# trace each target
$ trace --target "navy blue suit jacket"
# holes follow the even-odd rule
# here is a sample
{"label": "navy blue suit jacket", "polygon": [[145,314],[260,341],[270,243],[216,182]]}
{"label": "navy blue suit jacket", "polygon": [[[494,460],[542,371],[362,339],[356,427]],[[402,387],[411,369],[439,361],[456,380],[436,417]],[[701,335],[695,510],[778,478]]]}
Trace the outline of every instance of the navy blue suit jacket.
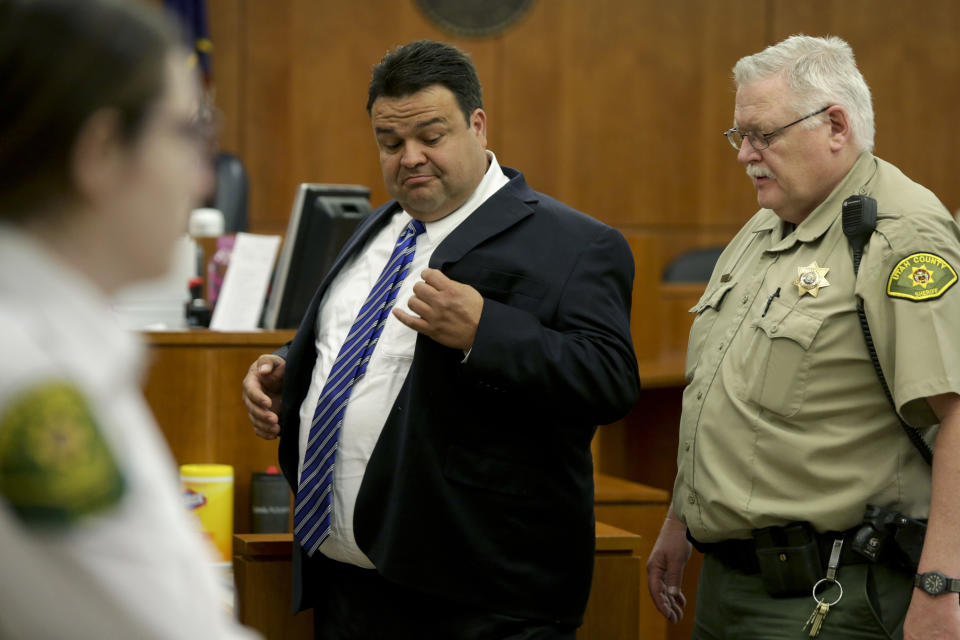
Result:
{"label": "navy blue suit jacket", "polygon": [[[411,368],[374,449],[361,485],[353,521],[357,542],[385,578],[406,586],[501,614],[580,624],[590,588],[594,550],[593,473],[590,445],[596,426],[622,418],[634,402],[640,385],[628,322],[634,269],[631,251],[621,233],[527,186],[521,173],[504,167],[510,182],[485,202],[435,249],[429,264],[453,279],[476,288],[484,297],[482,315],[469,359],[464,363],[462,350],[445,347],[425,336],[418,336]],[[373,212],[348,242],[316,294],[293,341],[279,352],[286,360],[281,416],[280,464],[292,488],[296,489],[300,406],[309,386],[315,361],[315,325],[318,305],[332,278],[400,206],[393,201]],[[295,552],[294,609],[310,607],[320,584],[304,555]]]}

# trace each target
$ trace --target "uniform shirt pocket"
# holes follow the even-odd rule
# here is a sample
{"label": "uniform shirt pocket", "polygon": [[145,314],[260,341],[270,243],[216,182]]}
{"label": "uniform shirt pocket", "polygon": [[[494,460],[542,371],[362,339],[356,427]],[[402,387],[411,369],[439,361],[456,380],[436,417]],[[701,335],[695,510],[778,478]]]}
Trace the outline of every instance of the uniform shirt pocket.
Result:
{"label": "uniform shirt pocket", "polygon": [[694,372],[699,361],[703,346],[717,319],[722,302],[729,291],[735,286],[736,282],[728,281],[711,288],[706,291],[695,306],[688,311],[696,316],[691,327],[686,358],[686,364],[685,373],[687,381],[692,381]]}
{"label": "uniform shirt pocket", "polygon": [[782,416],[788,417],[797,413],[802,406],[805,397],[810,367],[810,349],[823,322],[822,318],[774,300],[764,317],[759,318],[751,325],[755,331],[750,351],[757,366],[752,367],[752,375],[746,386],[748,399],[765,409]]}

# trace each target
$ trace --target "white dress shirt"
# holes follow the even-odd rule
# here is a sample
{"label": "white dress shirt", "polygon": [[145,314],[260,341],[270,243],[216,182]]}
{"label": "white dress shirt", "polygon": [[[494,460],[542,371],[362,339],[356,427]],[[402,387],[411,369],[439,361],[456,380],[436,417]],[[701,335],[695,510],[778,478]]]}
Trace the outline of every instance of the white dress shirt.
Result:
{"label": "white dress shirt", "polygon": [[[374,568],[373,562],[357,547],[353,529],[353,513],[362,478],[383,426],[409,371],[418,334],[401,323],[390,313],[388,317],[365,374],[353,387],[341,427],[333,474],[333,513],[331,533],[319,550],[332,559],[366,568]],[[317,401],[333,363],[360,309],[392,252],[400,233],[412,218],[401,209],[344,266],[331,283],[318,309],[316,331],[317,358],[310,386],[300,409],[299,469],[301,474],[311,424]],[[487,150],[490,161],[487,172],[475,191],[461,207],[437,221],[425,223],[425,232],[418,237],[413,261],[397,296],[396,307],[410,313],[408,302],[423,270],[427,268],[434,249],[487,199],[508,182],[493,153]]]}

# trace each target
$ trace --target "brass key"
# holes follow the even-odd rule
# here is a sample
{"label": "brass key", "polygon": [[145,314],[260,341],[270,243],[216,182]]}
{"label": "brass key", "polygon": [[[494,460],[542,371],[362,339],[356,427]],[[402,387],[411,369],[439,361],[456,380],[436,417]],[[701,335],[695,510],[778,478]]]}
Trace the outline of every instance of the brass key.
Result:
{"label": "brass key", "polygon": [[[810,628],[809,637],[815,638],[819,635],[824,621],[831,607],[839,602],[843,595],[843,587],[836,578],[843,539],[836,539],[833,544],[825,578],[818,581],[813,587],[812,596],[816,603],[815,609],[801,630]],[[817,595],[817,590],[821,585],[825,585],[829,588],[829,584],[835,584],[839,590],[839,594],[833,602],[826,602]]]}
{"label": "brass key", "polygon": [[830,604],[819,600],[813,612],[805,624],[803,630],[810,628],[809,637],[814,638],[819,635],[823,622],[830,609]]}

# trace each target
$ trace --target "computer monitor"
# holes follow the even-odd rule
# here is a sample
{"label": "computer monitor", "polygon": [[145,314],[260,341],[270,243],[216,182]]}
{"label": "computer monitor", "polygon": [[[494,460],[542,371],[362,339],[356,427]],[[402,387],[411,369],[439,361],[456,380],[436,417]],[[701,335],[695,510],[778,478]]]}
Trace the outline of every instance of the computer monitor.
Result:
{"label": "computer monitor", "polygon": [[362,186],[303,183],[299,185],[292,209],[284,242],[271,285],[264,314],[263,326],[267,329],[297,328],[320,282],[329,270],[342,247],[352,234],[361,220],[370,213],[369,189]]}

